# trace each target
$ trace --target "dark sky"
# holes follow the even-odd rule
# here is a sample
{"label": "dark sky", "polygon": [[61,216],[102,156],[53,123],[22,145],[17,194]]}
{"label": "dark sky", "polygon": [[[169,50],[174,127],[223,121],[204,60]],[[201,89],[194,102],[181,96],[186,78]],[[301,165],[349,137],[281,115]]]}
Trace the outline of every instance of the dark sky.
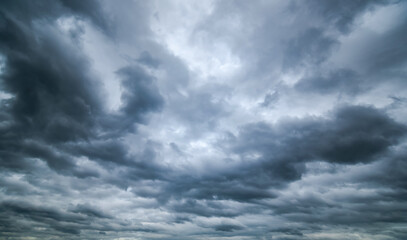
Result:
{"label": "dark sky", "polygon": [[185,239],[361,240],[406,240],[407,233],[407,1],[312,0],[308,1],[184,0],[119,1],[65,0],[1,0],[0,5],[0,239],[102,239],[108,240],[153,239],[180,240]]}

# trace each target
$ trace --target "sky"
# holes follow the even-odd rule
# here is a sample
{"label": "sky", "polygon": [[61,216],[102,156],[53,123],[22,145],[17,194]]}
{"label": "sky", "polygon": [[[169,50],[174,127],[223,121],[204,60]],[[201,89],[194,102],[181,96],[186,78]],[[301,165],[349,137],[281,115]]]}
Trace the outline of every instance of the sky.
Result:
{"label": "sky", "polygon": [[50,239],[152,240],[156,239],[305,240],[405,240],[407,234],[407,1],[303,0],[151,0],[147,1],[127,0],[1,0],[0,5],[0,239]]}

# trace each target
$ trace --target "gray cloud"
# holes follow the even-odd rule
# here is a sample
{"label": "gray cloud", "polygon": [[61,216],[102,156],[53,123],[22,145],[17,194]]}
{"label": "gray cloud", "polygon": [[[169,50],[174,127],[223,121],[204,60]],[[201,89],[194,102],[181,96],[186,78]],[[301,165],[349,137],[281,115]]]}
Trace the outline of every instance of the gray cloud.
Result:
{"label": "gray cloud", "polygon": [[232,145],[232,149],[242,155],[253,153],[259,153],[263,158],[282,159],[288,158],[297,161],[320,159],[336,163],[352,163],[372,161],[374,156],[384,151],[389,147],[397,143],[397,140],[405,134],[406,127],[396,122],[378,110],[370,107],[356,106],[346,106],[338,109],[334,114],[333,119],[326,120],[318,119],[288,120],[274,127],[268,125],[264,123],[256,123],[245,126],[242,131],[236,142]]}
{"label": "gray cloud", "polygon": [[306,30],[298,36],[288,41],[286,49],[284,55],[284,63],[283,67],[287,67],[287,68],[299,65],[303,62],[314,64],[318,64],[324,61],[329,55],[331,50],[337,43],[333,38],[328,36],[324,36],[324,31],[320,29],[315,28],[311,28]]}
{"label": "gray cloud", "polygon": [[127,91],[122,95],[122,99],[125,103],[122,110],[126,116],[129,116],[133,119],[132,122],[138,122],[142,121],[141,117],[143,116],[145,112],[159,110],[163,104],[163,100],[156,87],[152,81],[151,77],[150,77],[141,71],[143,70],[135,67],[126,67],[118,71],[118,74],[123,77],[122,85],[126,86]]}
{"label": "gray cloud", "polygon": [[401,13],[407,9],[405,3],[388,1],[287,1],[265,2],[230,1],[198,2],[88,1],[2,1],[0,9],[0,238],[11,239],[133,239],[220,239],[225,238],[248,239],[405,239],[407,175],[405,171],[407,123],[404,119],[406,92],[404,86],[406,57],[404,44],[406,19]]}
{"label": "gray cloud", "polygon": [[334,93],[347,94],[353,95],[364,90],[361,88],[363,87],[362,82],[358,76],[357,73],[351,70],[339,69],[334,72],[330,72],[327,76],[314,76],[300,80],[295,86],[298,91],[308,91],[315,92],[323,94],[330,94]]}
{"label": "gray cloud", "polygon": [[215,229],[216,231],[231,232],[233,231],[242,229],[242,227],[237,225],[222,224],[224,225],[219,225],[215,227]]}
{"label": "gray cloud", "polygon": [[389,3],[385,1],[348,1],[344,2],[338,1],[332,1],[328,2],[322,1],[314,1],[308,5],[311,12],[315,13],[320,16],[327,22],[324,23],[329,23],[328,26],[333,26],[339,30],[339,31],[347,33],[347,32],[351,31],[354,21],[357,16],[362,13],[367,9],[374,7],[375,4]]}

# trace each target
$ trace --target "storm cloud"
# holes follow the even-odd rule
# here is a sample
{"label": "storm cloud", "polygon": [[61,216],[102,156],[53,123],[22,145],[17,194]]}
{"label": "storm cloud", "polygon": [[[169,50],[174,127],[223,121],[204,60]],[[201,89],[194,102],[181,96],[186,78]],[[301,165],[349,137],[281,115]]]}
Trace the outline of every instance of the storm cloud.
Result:
{"label": "storm cloud", "polygon": [[313,239],[405,239],[407,217],[407,130],[406,45],[407,3],[402,1],[147,1],[41,0],[37,1],[5,0],[0,3],[0,239]]}

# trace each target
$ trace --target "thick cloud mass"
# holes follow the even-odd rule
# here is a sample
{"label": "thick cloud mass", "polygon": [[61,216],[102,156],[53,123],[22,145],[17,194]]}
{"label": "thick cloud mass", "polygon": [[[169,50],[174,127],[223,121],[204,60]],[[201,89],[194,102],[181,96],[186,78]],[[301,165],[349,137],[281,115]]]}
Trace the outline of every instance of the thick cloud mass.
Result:
{"label": "thick cloud mass", "polygon": [[402,240],[407,238],[407,108],[407,48],[405,42],[407,34],[407,3],[402,1],[176,1],[4,0],[0,4],[0,239],[318,239],[385,239]]}

